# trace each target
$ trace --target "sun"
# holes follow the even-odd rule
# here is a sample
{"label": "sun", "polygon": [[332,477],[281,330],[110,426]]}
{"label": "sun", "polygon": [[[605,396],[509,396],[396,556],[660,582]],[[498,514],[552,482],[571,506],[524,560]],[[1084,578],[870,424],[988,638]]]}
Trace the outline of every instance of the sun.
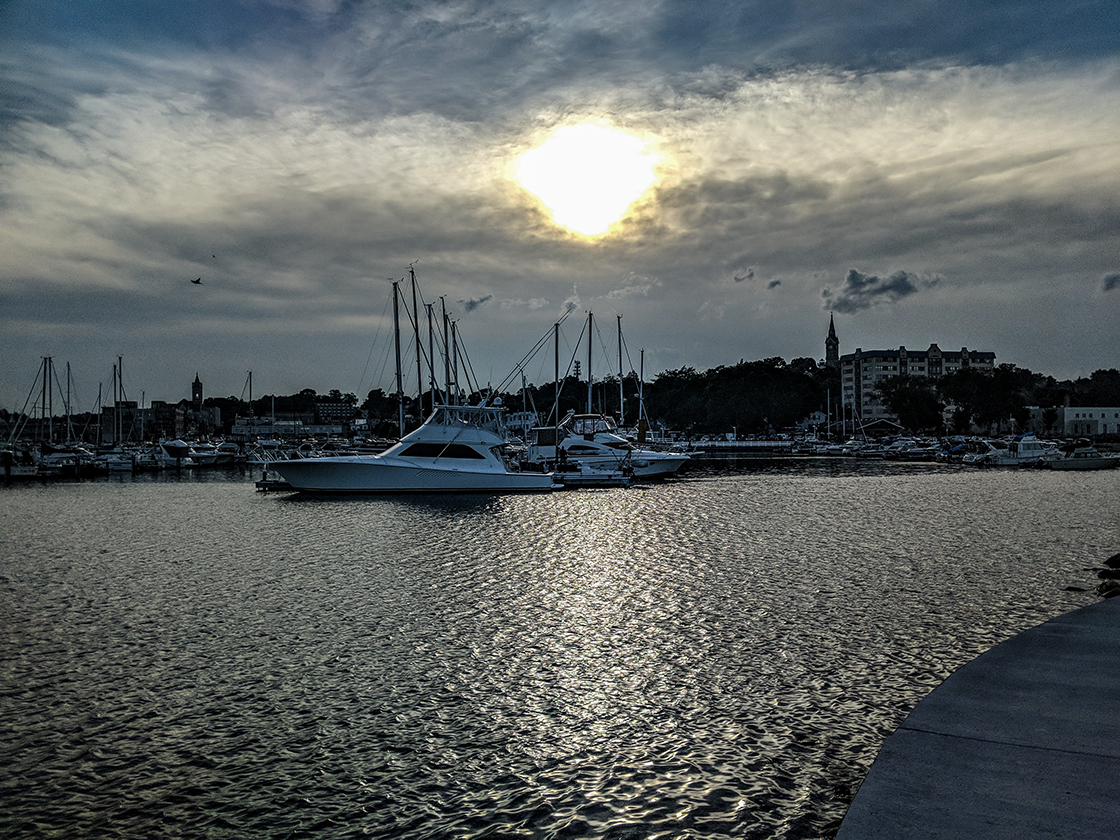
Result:
{"label": "sun", "polygon": [[517,158],[514,167],[514,177],[523,188],[532,194],[547,208],[556,224],[582,236],[593,237],[606,233],[657,180],[656,169],[659,159],[643,139],[633,134],[600,123],[584,123],[558,128],[544,142]]}

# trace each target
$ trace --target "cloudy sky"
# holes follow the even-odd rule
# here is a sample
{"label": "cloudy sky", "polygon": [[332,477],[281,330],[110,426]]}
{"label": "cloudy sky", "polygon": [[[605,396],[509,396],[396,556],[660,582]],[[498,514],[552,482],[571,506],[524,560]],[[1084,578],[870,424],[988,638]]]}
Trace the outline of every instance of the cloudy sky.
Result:
{"label": "cloudy sky", "polygon": [[[90,410],[121,355],[128,398],[178,400],[198,372],[211,396],[239,396],[252,369],[255,394],[392,388],[391,285],[414,264],[424,301],[447,306],[480,381],[500,382],[565,311],[562,354],[572,353],[588,310],[596,315],[596,358],[616,353],[618,314],[633,367],[644,348],[646,376],[687,365],[698,369],[769,357],[820,357],[831,312],[844,352],[886,347],[988,350],[1001,361],[1065,379],[1120,365],[1120,8],[1114,0],[893,0],[583,2],[287,0],[4,0],[0,16],[0,407],[21,408],[44,355],[71,367],[76,405]],[[522,185],[524,155],[563,129],[587,125],[622,142],[648,177],[604,234],[586,235]],[[615,144],[589,142],[572,157],[546,159],[544,170],[588,212],[617,204]],[[525,367],[530,382],[552,379],[551,345]]]}

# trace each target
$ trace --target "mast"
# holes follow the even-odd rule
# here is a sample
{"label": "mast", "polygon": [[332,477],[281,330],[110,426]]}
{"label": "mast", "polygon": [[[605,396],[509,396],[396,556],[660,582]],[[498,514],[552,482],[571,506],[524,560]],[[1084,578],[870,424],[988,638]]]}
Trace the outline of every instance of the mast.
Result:
{"label": "mast", "polygon": [[588,385],[587,408],[587,413],[593,413],[592,396],[592,385],[593,381],[592,370],[592,343],[593,321],[593,315],[589,310],[588,317],[588,348],[587,365]]}
{"label": "mast", "polygon": [[458,364],[457,322],[452,321],[451,326],[452,356],[452,367],[454,391],[455,396],[451,404],[460,405],[459,371]]}
{"label": "mast", "polygon": [[433,308],[434,304],[430,303],[425,304],[427,314],[428,326],[429,350],[429,378],[430,390],[432,401],[432,410],[434,411],[436,400],[436,384],[434,364],[434,351],[433,320]]}
{"label": "mast", "polygon": [[555,364],[554,387],[555,392],[554,401],[554,408],[553,412],[554,424],[559,425],[560,420],[559,413],[560,380],[559,373],[559,332],[560,322],[558,321],[554,326],[554,356]]}
{"label": "mast", "polygon": [[446,296],[440,296],[443,328],[443,339],[445,367],[445,402],[449,405],[453,404],[451,396],[451,367],[449,333],[449,321],[446,309]]}
{"label": "mast", "polygon": [[403,438],[404,432],[404,420],[403,389],[401,365],[400,329],[399,322],[398,282],[394,281],[392,285],[393,293],[394,328],[396,365],[396,373],[399,433]]}
{"label": "mast", "polygon": [[50,397],[49,373],[51,366],[51,357],[43,357],[43,363],[42,367],[43,375],[43,382],[41,400],[41,417],[45,422],[40,424],[40,433],[45,428],[47,432],[47,442],[53,442],[53,431],[51,415],[53,411],[49,412],[48,405],[49,395]]}
{"label": "mast", "polygon": [[120,441],[119,434],[119,377],[118,364],[114,362],[113,369],[113,396],[114,400],[113,411],[113,429],[114,445],[119,445]]}
{"label": "mast", "polygon": [[624,399],[623,376],[623,363],[622,344],[621,315],[617,315],[618,333],[618,360],[620,406],[618,423],[620,427],[624,426]]}
{"label": "mast", "polygon": [[416,352],[418,401],[418,414],[422,421],[424,415],[423,406],[423,386],[420,332],[419,313],[417,305],[417,287],[414,267],[410,264],[409,269],[411,281],[413,309],[413,316]]}
{"label": "mast", "polygon": [[71,417],[71,372],[70,363],[67,361],[67,377],[66,400],[66,424],[67,442],[73,441],[74,437],[73,433]]}

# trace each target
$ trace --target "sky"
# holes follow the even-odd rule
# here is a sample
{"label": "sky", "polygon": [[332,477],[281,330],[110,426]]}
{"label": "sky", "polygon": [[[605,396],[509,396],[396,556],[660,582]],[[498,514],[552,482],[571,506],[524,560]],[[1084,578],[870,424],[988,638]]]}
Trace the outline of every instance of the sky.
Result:
{"label": "sky", "polygon": [[[68,364],[74,410],[95,409],[99,388],[108,395],[118,357],[128,399],[178,401],[198,373],[208,396],[243,396],[252,370],[254,395],[395,389],[391,283],[415,271],[422,300],[454,321],[477,382],[551,382],[555,363],[551,338],[523,362],[561,317],[561,367],[586,356],[579,331],[593,312],[593,374],[617,372],[619,315],[627,369],[645,375],[775,357],[821,359],[830,316],[844,352],[890,348],[992,351],[997,360],[1065,380],[1120,366],[1120,6],[1115,0],[814,0],[593,2],[284,0],[0,0],[0,407],[19,410],[34,393],[42,357],[54,359],[56,411]],[[526,188],[528,153],[576,128],[592,140],[540,168],[576,207],[569,212]],[[581,232],[574,216],[594,210],[613,216],[605,232]],[[406,390],[417,381],[405,331]],[[613,183],[633,170],[632,196]]]}

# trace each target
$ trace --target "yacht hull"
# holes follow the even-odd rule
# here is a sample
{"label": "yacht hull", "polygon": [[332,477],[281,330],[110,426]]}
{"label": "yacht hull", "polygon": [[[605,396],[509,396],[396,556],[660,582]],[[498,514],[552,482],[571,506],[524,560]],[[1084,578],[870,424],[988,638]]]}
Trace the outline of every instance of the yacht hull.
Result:
{"label": "yacht hull", "polygon": [[295,490],[318,493],[379,493],[390,494],[413,493],[525,492],[548,491],[554,488],[554,480],[550,474],[479,471],[466,469],[438,468],[421,464],[392,462],[378,456],[348,456],[304,459],[271,463],[270,469],[280,474]]}

